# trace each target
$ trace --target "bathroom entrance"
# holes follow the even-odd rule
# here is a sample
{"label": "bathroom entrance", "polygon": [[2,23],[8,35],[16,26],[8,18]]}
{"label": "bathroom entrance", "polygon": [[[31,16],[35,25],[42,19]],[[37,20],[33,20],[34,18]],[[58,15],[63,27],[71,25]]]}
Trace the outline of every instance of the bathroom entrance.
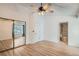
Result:
{"label": "bathroom entrance", "polygon": [[60,23],[60,41],[65,42],[63,43],[68,44],[68,22],[63,22],[65,23]]}

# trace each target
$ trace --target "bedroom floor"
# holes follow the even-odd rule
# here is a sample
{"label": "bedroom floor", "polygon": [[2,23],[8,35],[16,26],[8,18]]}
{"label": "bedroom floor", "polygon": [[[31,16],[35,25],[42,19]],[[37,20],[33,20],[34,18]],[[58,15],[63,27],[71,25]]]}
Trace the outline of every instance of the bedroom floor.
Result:
{"label": "bedroom floor", "polygon": [[56,43],[48,41],[42,41],[32,44],[28,44],[24,46],[10,50],[3,52],[0,53],[0,56],[79,56],[79,48],[68,47],[67,45],[62,42]]}

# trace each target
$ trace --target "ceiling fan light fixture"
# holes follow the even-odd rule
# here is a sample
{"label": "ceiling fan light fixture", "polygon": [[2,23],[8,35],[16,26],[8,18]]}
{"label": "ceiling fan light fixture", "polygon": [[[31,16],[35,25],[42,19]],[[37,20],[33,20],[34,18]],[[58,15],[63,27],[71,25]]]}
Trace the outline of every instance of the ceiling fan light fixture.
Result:
{"label": "ceiling fan light fixture", "polygon": [[41,15],[44,15],[45,13],[46,12],[42,11],[37,14]]}
{"label": "ceiling fan light fixture", "polygon": [[45,4],[44,7],[41,2],[41,5],[38,9],[39,13],[37,14],[42,15],[43,15],[48,12],[54,13],[53,12],[53,10],[50,10],[50,5],[49,4]]}

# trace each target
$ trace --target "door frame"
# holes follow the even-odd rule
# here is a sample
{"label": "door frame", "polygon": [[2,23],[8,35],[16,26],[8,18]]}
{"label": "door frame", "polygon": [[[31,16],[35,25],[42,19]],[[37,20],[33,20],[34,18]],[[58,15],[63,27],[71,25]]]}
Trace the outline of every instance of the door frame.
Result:
{"label": "door frame", "polygon": [[67,23],[67,41],[66,45],[68,45],[68,22],[60,22],[59,25],[59,41],[61,41],[61,24]]}

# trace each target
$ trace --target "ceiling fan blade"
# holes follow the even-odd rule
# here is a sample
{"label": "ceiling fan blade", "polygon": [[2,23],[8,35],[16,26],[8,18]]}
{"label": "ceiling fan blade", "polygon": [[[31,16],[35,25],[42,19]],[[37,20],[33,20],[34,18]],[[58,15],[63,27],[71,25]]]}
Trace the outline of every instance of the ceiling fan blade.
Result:
{"label": "ceiling fan blade", "polygon": [[49,6],[50,5],[46,4],[42,7],[46,10],[48,10]]}
{"label": "ceiling fan blade", "polygon": [[53,13],[54,11],[55,10],[50,8],[47,10],[45,11],[48,12]]}
{"label": "ceiling fan blade", "polygon": [[34,4],[32,4],[31,7],[33,9],[37,9],[37,6]]}
{"label": "ceiling fan blade", "polygon": [[43,6],[43,7],[46,11],[47,12],[53,12],[54,11],[52,7],[52,4],[50,3],[48,3]]}

